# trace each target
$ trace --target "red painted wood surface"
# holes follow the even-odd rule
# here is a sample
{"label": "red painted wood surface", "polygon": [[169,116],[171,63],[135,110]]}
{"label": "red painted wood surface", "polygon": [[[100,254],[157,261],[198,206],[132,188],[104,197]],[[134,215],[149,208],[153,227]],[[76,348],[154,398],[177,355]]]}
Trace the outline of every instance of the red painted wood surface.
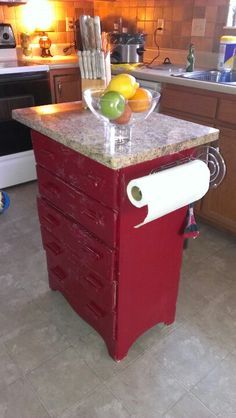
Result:
{"label": "red painted wood surface", "polygon": [[[133,227],[145,219],[147,207],[139,209],[134,207],[127,198],[126,189],[128,182],[132,179],[146,175],[152,171],[191,154],[192,150],[160,158],[115,171],[101,165],[73,151],[38,133],[33,132],[32,136],[38,168],[40,197],[38,205],[44,247],[46,251],[50,285],[52,289],[61,291],[78,314],[100,333],[107,345],[110,355],[117,360],[124,358],[134,341],[144,332],[159,322],[170,324],[174,321],[183,247],[183,232],[186,214],[185,207],[137,229]],[[82,160],[85,173],[89,171],[93,180],[91,186],[84,182],[85,175],[76,169]],[[81,216],[81,200],[83,208],[92,208],[93,216],[88,223],[87,216]],[[104,230],[95,221],[104,217],[106,221]],[[102,187],[95,188],[94,179],[102,179]],[[56,185],[57,191],[49,191],[48,181]],[[69,187],[69,199],[62,202]],[[73,164],[69,165],[71,157]]]}

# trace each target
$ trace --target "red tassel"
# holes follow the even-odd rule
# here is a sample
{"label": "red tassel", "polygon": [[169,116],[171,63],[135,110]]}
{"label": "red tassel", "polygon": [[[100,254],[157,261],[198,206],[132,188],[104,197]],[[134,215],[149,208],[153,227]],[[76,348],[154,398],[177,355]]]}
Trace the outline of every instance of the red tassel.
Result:
{"label": "red tassel", "polygon": [[198,237],[200,233],[197,225],[195,220],[193,207],[193,203],[189,205],[187,216],[187,223],[184,232],[184,236],[187,240],[187,238],[192,238],[194,239]]}

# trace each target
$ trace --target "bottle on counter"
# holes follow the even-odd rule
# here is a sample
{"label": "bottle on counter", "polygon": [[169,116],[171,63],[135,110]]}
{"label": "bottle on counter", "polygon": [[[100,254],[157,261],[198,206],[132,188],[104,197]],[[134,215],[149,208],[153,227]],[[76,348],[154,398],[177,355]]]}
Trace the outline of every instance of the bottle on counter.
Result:
{"label": "bottle on counter", "polygon": [[190,72],[194,71],[195,60],[194,49],[194,45],[192,44],[190,44],[189,49],[188,56],[187,54],[187,59],[186,72]]}
{"label": "bottle on counter", "polygon": [[217,67],[219,71],[226,70],[231,70],[234,66],[234,62],[236,54],[236,37],[234,36],[222,36],[220,39],[220,45],[218,61],[218,65]]}

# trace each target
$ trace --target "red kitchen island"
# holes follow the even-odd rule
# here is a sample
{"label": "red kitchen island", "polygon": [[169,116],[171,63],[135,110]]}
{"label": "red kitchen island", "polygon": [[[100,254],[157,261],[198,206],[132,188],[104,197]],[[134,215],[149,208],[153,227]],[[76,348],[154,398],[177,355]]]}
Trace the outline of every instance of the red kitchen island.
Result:
{"label": "red kitchen island", "polygon": [[116,360],[123,359],[136,339],[148,329],[160,322],[170,324],[174,321],[182,257],[183,241],[183,233],[186,217],[186,206],[139,228],[133,228],[146,217],[147,207],[137,209],[128,200],[126,188],[130,180],[150,174],[166,165],[190,156],[196,147],[218,139],[218,130],[154,113],[140,126],[135,129],[131,143],[119,146],[104,139],[103,128],[89,111],[83,109],[80,102],[44,106],[13,111],[14,118],[32,129],[32,138],[37,168],[39,192],[38,199],[38,210],[41,227],[43,245],[47,256],[49,283],[51,289],[60,291],[77,313],[95,329],[103,338],[110,354]]}

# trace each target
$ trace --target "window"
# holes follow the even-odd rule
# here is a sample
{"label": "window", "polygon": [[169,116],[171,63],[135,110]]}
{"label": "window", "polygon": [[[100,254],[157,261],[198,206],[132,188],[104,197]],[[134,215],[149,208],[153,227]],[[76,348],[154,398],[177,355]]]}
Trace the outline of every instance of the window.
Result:
{"label": "window", "polygon": [[229,10],[228,15],[227,26],[233,27],[232,26],[236,27],[236,0],[230,0]]}

